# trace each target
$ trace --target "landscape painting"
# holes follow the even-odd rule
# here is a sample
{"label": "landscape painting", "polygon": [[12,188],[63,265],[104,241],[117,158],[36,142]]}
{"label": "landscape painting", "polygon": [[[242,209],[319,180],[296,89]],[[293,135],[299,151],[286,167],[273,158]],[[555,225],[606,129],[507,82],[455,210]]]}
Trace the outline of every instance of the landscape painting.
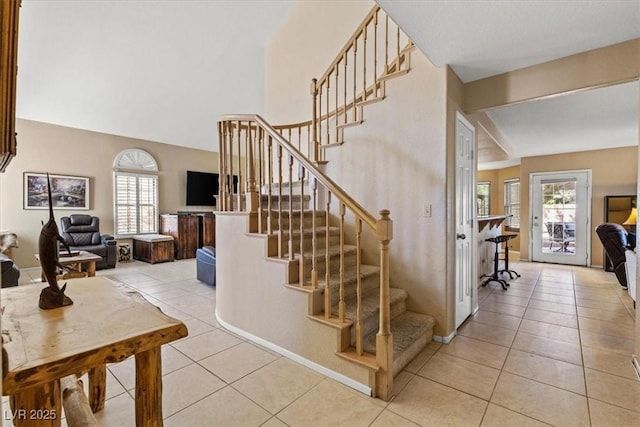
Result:
{"label": "landscape painting", "polygon": [[[89,178],[85,177],[58,175],[49,174],[50,179],[53,209],[57,209],[72,210],[81,209],[85,210],[89,209]],[[36,173],[26,172],[24,175],[24,209],[48,209],[47,173]]]}

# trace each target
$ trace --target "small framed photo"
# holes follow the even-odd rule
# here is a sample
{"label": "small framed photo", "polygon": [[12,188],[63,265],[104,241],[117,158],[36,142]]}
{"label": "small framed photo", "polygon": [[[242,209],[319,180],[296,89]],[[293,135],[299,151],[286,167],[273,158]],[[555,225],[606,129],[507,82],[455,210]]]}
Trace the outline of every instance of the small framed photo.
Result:
{"label": "small framed photo", "polygon": [[[89,210],[90,185],[88,177],[83,177],[60,175],[49,174],[53,208],[60,210]],[[48,194],[47,177],[46,173],[40,173],[24,172],[24,209],[48,209],[49,205],[48,200]]]}

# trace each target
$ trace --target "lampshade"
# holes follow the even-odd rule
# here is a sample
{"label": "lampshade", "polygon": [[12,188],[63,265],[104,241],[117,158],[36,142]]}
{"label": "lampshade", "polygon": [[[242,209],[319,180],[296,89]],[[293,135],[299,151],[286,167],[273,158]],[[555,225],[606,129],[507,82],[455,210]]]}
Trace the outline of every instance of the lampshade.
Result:
{"label": "lampshade", "polygon": [[636,225],[637,223],[637,208],[635,207],[633,207],[629,216],[623,223],[623,225]]}

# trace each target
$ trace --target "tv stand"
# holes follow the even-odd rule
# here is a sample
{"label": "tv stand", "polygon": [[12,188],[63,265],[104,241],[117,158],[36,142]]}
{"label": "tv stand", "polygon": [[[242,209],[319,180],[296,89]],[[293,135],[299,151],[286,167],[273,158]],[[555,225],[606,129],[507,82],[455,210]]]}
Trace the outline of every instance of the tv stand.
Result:
{"label": "tv stand", "polygon": [[164,214],[160,215],[160,229],[161,234],[170,235],[174,237],[174,247],[175,259],[182,259],[195,258],[196,254],[196,250],[204,246],[210,246],[215,247],[215,215],[211,212],[179,212],[176,214]]}

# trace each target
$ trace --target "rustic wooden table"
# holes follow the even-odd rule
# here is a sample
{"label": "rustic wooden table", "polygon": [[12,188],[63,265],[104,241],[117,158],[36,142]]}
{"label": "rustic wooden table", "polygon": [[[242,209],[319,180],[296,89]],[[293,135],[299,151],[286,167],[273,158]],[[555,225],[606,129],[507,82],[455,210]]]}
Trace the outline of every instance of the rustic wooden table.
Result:
{"label": "rustic wooden table", "polygon": [[117,285],[103,277],[90,277],[69,281],[65,292],[75,303],[70,306],[49,310],[38,309],[38,301],[42,285],[34,284],[2,289],[0,295],[3,310],[2,319],[3,348],[6,352],[3,362],[7,367],[2,385],[2,394],[12,396],[14,404],[11,410],[4,409],[5,414],[10,412],[16,426],[60,426],[61,401],[59,379],[68,375],[89,372],[89,401],[94,412],[104,407],[106,375],[106,363],[119,362],[135,354],[136,376],[136,391],[135,400],[136,426],[159,426],[163,424],[162,407],[161,345],[188,336],[187,328],[182,322],[166,315],[136,292],[126,287]]}
{"label": "rustic wooden table", "polygon": [[[87,264],[86,272],[88,277],[94,277],[96,272],[96,261],[102,260],[102,257],[86,251],[79,251],[78,255],[72,256],[64,256],[62,251],[59,260],[61,266],[70,266],[74,270],[80,272],[82,271],[82,265]],[[39,254],[35,254],[35,257],[38,262],[40,261]],[[41,272],[42,281],[46,283],[46,279]]]}

